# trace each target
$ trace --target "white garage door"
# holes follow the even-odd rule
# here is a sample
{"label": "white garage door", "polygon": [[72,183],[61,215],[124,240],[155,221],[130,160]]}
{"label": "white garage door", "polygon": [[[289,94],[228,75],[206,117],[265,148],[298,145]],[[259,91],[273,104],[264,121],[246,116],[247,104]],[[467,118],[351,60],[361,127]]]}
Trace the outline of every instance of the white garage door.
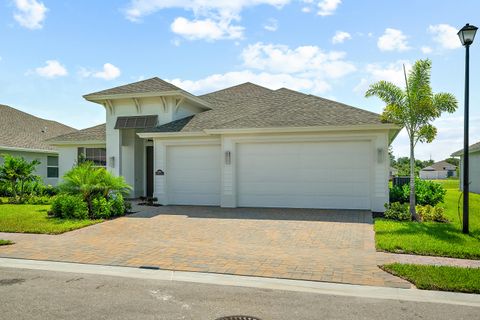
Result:
{"label": "white garage door", "polygon": [[350,209],[370,209],[370,179],[371,151],[370,142],[363,142],[277,143],[238,144],[237,168],[238,190],[238,206],[255,207],[327,208]]}
{"label": "white garage door", "polygon": [[168,198],[169,204],[186,205],[220,205],[220,186],[221,180],[220,157],[220,146],[212,145],[203,145],[201,146],[167,146],[167,169],[166,173]]}

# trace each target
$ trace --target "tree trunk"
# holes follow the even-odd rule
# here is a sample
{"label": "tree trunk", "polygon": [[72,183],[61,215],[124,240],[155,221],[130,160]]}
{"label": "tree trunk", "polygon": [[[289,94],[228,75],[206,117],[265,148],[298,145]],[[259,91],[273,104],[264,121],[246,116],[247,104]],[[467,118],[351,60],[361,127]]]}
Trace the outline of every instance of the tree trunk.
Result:
{"label": "tree trunk", "polygon": [[419,221],[419,218],[416,212],[415,207],[416,203],[415,194],[415,165],[414,148],[414,144],[413,139],[411,139],[410,144],[410,213],[414,221]]}

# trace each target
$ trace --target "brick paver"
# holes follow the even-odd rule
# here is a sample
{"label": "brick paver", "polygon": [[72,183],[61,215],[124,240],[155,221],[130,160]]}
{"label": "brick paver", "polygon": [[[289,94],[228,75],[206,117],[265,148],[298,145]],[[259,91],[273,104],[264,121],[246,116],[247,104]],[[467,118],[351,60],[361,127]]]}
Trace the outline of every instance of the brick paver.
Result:
{"label": "brick paver", "polygon": [[0,247],[0,256],[5,257],[138,267],[150,266],[173,270],[208,272],[282,278],[397,287],[410,287],[409,283],[380,270],[377,265],[384,263],[384,258],[375,252],[371,213],[367,211],[312,210],[302,209],[257,209],[245,208],[229,209],[210,207],[169,206],[135,214],[60,235],[43,235],[0,233],[0,238],[12,240],[17,244]]}

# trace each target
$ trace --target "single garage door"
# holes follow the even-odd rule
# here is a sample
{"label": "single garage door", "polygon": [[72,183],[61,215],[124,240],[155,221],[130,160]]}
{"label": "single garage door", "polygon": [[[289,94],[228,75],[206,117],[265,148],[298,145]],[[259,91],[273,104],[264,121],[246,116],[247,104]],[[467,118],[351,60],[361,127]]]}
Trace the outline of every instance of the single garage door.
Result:
{"label": "single garage door", "polygon": [[371,146],[368,141],[359,141],[355,142],[326,142],[238,144],[237,168],[238,190],[238,206],[253,207],[327,208],[344,209],[370,209],[370,184]]}
{"label": "single garage door", "polygon": [[200,146],[167,146],[167,169],[166,173],[168,200],[170,204],[185,205],[220,205],[220,186],[221,180],[220,157],[220,145],[202,145]]}

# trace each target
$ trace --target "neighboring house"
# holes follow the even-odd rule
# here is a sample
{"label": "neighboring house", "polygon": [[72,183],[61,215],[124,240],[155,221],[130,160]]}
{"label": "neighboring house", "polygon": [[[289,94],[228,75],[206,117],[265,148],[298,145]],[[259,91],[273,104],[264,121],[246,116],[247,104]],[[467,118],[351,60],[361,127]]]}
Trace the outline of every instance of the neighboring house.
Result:
{"label": "neighboring house", "polygon": [[75,129],[54,121],[39,118],[5,105],[0,105],[0,164],[3,164],[3,154],[9,154],[13,156],[20,156],[29,161],[37,160],[41,163],[37,167],[36,174],[40,176],[46,184],[56,185],[58,180],[58,151],[44,140],[60,135],[77,131]]}
{"label": "neighboring house", "polygon": [[457,173],[456,171],[457,167],[445,161],[440,161],[435,163],[420,170],[419,175],[420,179],[428,180],[437,179],[446,179],[450,177],[456,177]]}
{"label": "neighboring house", "polygon": [[103,105],[106,110],[106,125],[87,129],[68,135],[57,137],[50,142],[60,150],[60,172],[72,165],[79,154],[98,158],[98,165],[106,163],[106,167],[115,174],[124,176],[127,182],[133,186],[132,197],[155,196],[163,205],[210,205],[226,207],[282,207],[384,210],[384,203],[388,202],[388,184],[389,172],[388,147],[399,131],[399,126],[382,122],[378,114],[315,96],[286,89],[271,90],[251,83],[247,83],[207,94],[196,96],[158,78],[142,81],[85,95],[86,100]]}
{"label": "neighboring house", "polygon": [[[480,194],[480,141],[469,146],[469,177],[470,183],[469,188],[470,192]],[[460,189],[463,190],[463,170],[464,150],[462,149],[452,154],[453,157],[460,157]]]}

